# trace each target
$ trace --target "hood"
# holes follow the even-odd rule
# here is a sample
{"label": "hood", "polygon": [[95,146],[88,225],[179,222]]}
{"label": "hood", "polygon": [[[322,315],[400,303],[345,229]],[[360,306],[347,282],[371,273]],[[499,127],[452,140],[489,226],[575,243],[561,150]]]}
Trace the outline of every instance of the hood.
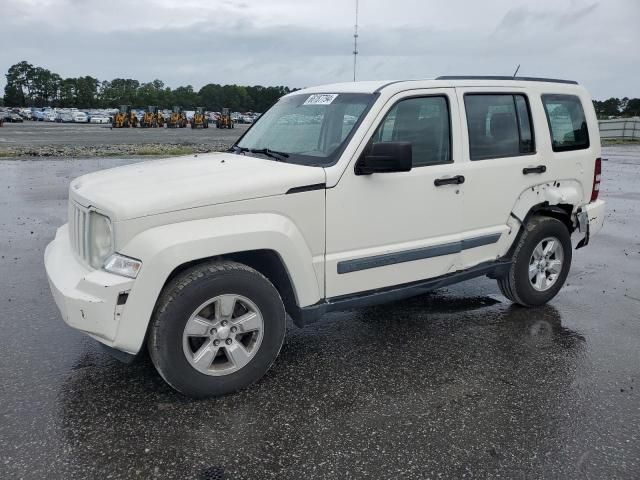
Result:
{"label": "hood", "polygon": [[124,220],[179,210],[249,199],[284,194],[292,188],[315,184],[325,183],[325,173],[324,168],[295,165],[256,157],[226,153],[214,153],[195,156],[187,156],[148,161],[96,172],[72,180],[70,187],[70,198],[86,207],[92,206],[106,212],[115,220]]}

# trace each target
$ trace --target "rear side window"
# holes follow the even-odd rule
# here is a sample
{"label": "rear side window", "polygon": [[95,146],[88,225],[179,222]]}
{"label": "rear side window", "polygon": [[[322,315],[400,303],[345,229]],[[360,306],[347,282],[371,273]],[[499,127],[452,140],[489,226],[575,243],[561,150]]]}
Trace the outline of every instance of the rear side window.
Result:
{"label": "rear side window", "polygon": [[392,107],[378,127],[372,138],[372,142],[410,142],[412,146],[412,166],[417,167],[451,162],[450,116],[447,98],[443,96],[433,96],[411,98],[400,101]]}
{"label": "rear side window", "polygon": [[516,94],[466,94],[464,98],[469,138],[470,160],[478,160],[525,155],[535,153],[534,135],[531,125],[530,111],[527,99],[524,95]]}
{"label": "rear side window", "polygon": [[579,97],[572,95],[557,95],[542,95],[542,100],[547,118],[551,134],[553,151],[557,152],[584,149],[589,148],[589,138],[586,120],[583,108],[581,103]]}

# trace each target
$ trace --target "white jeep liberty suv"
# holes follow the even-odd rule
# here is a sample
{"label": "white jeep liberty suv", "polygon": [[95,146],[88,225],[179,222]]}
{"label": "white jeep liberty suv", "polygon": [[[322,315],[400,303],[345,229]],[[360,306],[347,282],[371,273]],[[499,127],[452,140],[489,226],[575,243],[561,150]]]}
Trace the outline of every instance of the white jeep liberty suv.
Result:
{"label": "white jeep liberty suv", "polygon": [[66,323],[98,340],[117,356],[131,358],[146,346],[160,375],[176,390],[194,397],[221,395],[245,387],[263,376],[278,355],[285,335],[287,313],[299,327],[315,321],[326,312],[400,299],[482,275],[496,280],[505,298],[524,306],[544,305],[558,293],[569,272],[572,256],[571,233],[580,231],[579,249],[603,226],[604,202],[598,199],[601,163],[598,125],[589,94],[575,82],[549,79],[498,77],[440,77],[434,80],[344,83],[311,88],[285,95],[253,125],[228,152],[150,161],[89,174],[72,181],[69,191],[69,219],[46,249],[45,264],[53,295]]}

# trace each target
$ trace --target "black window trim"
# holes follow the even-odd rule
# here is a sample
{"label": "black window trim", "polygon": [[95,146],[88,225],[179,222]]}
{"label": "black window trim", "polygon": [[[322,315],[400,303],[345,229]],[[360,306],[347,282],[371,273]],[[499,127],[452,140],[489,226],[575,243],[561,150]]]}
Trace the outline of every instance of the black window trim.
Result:
{"label": "black window trim", "polygon": [[[588,127],[586,115],[586,111],[580,97],[574,94],[550,93],[541,94],[541,101],[547,122],[552,150],[557,153],[570,151],[587,150],[591,147],[589,127]],[[586,146],[574,146],[558,147],[554,145],[553,132],[548,111],[545,102],[545,98],[556,97],[573,98],[577,99],[579,104],[582,109],[583,114],[587,131],[587,139]]]}
{"label": "black window trim", "polygon": [[449,122],[449,133],[448,131],[449,142],[450,160],[436,163],[422,165],[412,166],[412,170],[418,168],[449,164],[454,163],[455,160],[453,156],[453,126],[450,101],[448,93],[433,93],[431,94],[417,94],[403,97],[397,100],[385,111],[381,121],[376,125],[371,135],[368,139],[365,147],[360,155],[354,165],[354,172],[358,162],[367,154],[367,153],[371,146],[372,140],[378,129],[386,119],[388,114],[401,102],[407,100],[418,98],[424,98],[443,97],[446,103]]}
{"label": "black window trim", "polygon": [[[463,95],[463,100],[467,131],[467,145],[469,148],[469,161],[479,161],[506,158],[513,158],[525,156],[536,155],[537,153],[537,147],[535,129],[533,121],[531,106],[528,95],[524,92],[515,91],[500,91],[492,92],[485,91],[481,92],[465,92]],[[514,97],[517,95],[524,97],[527,108],[529,122],[531,133],[532,151],[518,154],[517,155],[499,156],[489,156],[475,159],[471,158],[471,149],[469,133],[469,127],[466,103],[464,100],[467,96],[476,96],[485,95],[508,95],[512,96],[518,129],[519,139],[519,149],[522,141],[520,128],[519,117]]]}

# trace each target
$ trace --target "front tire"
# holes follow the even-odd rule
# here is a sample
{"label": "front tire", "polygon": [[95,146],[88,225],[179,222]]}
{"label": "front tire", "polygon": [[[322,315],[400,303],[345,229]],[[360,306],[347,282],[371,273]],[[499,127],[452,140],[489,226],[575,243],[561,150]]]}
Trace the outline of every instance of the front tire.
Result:
{"label": "front tire", "polygon": [[506,275],[497,282],[503,295],[513,302],[528,307],[543,305],[555,297],[563,285],[569,272],[572,258],[572,247],[570,233],[565,224],[556,218],[541,216],[534,216],[527,224],[519,239],[513,254],[511,267]]}
{"label": "front tire", "polygon": [[228,394],[248,386],[261,378],[268,370],[280,351],[286,330],[286,316],[283,303],[275,287],[262,274],[247,266],[233,261],[216,261],[187,270],[170,282],[161,295],[151,323],[148,344],[150,355],[155,367],[167,383],[183,394],[198,398]]}

